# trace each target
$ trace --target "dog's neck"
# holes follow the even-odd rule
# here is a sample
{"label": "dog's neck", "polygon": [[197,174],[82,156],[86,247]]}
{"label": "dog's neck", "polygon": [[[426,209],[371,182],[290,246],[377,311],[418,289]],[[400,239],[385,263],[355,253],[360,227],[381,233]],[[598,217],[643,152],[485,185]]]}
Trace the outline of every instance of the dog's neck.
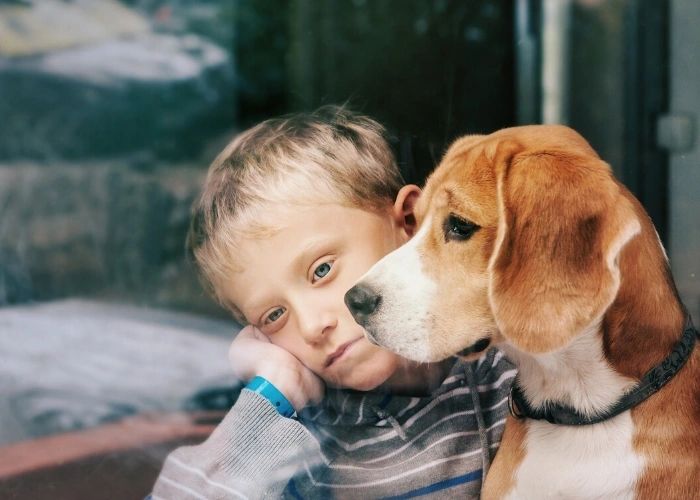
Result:
{"label": "dog's neck", "polygon": [[577,337],[573,342],[559,351],[542,354],[532,354],[523,352],[507,343],[501,346],[505,353],[518,367],[518,382],[528,400],[533,407],[540,407],[546,402],[553,402],[570,407],[585,415],[600,414],[610,407],[636,383],[635,379],[623,376],[613,369],[603,354],[602,336],[598,328],[592,328]]}

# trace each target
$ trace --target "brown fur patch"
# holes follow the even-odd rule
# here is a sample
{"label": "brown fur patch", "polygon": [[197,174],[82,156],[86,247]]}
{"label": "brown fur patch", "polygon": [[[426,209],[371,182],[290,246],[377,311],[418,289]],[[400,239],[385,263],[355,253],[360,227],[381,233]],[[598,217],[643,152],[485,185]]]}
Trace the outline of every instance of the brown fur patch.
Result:
{"label": "brown fur patch", "polygon": [[504,498],[515,485],[515,475],[525,455],[526,424],[513,418],[509,415],[506,422],[504,433],[502,437],[502,443],[507,443],[507,447],[502,445],[498,451],[486,477],[482,492],[482,499],[487,500]]}
{"label": "brown fur patch", "polygon": [[632,416],[637,431],[634,441],[634,448],[645,457],[647,464],[637,486],[637,494],[639,498],[659,499],[664,498],[697,498],[700,491],[700,392],[697,387],[700,376],[700,348],[696,347],[694,354],[676,377],[669,382],[667,386],[633,411]]}

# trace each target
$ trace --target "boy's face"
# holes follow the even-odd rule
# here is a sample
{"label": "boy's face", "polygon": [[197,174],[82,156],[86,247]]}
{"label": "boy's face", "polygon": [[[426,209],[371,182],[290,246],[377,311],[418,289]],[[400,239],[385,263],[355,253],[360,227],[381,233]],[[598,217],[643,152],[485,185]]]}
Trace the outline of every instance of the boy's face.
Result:
{"label": "boy's face", "polygon": [[364,336],[364,330],[354,320],[344,303],[344,293],[379,259],[409,239],[400,208],[388,209],[384,215],[337,205],[325,205],[319,207],[279,211],[277,219],[282,229],[271,237],[244,239],[236,258],[244,270],[233,275],[223,291],[228,299],[238,306],[249,322],[259,328],[272,342],[288,351],[330,385],[368,391],[387,382],[403,361],[395,354],[371,344]]}

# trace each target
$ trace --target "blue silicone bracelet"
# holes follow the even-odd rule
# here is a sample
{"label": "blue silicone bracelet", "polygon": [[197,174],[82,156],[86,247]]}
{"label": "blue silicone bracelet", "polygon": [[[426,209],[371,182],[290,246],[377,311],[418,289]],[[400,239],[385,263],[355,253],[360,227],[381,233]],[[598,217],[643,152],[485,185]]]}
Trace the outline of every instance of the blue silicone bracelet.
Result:
{"label": "blue silicone bracelet", "polygon": [[288,418],[294,416],[295,411],[291,404],[283,394],[270,382],[263,377],[259,376],[256,376],[247,384],[245,388],[254,392],[260,395],[269,401],[277,410],[281,415]]}

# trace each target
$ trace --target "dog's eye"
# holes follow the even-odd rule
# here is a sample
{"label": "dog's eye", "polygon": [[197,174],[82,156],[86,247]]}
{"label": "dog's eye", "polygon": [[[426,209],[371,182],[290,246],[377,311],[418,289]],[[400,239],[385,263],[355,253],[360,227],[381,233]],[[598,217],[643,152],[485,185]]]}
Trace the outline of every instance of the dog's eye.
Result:
{"label": "dog's eye", "polygon": [[479,226],[471,222],[461,218],[451,213],[445,220],[444,225],[444,233],[446,241],[464,241],[470,238],[479,228]]}

